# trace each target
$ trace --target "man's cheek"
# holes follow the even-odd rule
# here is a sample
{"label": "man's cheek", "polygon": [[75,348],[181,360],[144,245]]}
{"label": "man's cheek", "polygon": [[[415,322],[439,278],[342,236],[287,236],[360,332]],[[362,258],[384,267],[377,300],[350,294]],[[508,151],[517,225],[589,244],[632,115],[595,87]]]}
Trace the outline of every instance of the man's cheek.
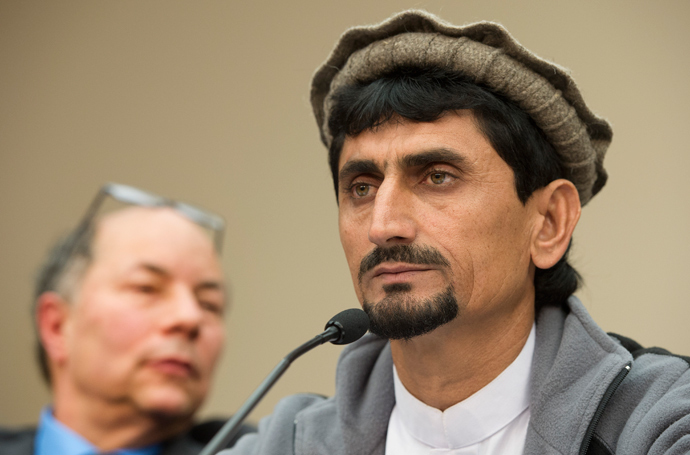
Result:
{"label": "man's cheek", "polygon": [[113,315],[108,325],[101,328],[101,332],[108,347],[113,353],[122,353],[129,352],[144,339],[154,337],[156,330],[143,315],[134,313],[127,314]]}
{"label": "man's cheek", "polygon": [[210,333],[207,341],[199,346],[198,351],[199,355],[202,360],[204,368],[207,374],[210,375],[223,350],[225,341],[225,334],[222,327],[216,327],[209,330]]}

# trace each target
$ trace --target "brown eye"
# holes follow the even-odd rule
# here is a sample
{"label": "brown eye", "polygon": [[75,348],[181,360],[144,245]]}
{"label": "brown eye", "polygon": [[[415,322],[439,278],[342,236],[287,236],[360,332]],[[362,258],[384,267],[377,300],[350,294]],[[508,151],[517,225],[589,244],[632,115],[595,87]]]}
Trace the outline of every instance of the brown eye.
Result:
{"label": "brown eye", "polygon": [[143,294],[154,294],[158,292],[158,287],[151,285],[139,285],[135,286],[136,291]]}
{"label": "brown eye", "polygon": [[367,196],[370,190],[370,185],[366,184],[357,184],[354,189],[357,196],[362,197],[363,197]]}
{"label": "brown eye", "polygon": [[439,172],[435,172],[437,173],[432,173],[430,176],[430,180],[435,184],[441,184],[445,182],[447,174]]}

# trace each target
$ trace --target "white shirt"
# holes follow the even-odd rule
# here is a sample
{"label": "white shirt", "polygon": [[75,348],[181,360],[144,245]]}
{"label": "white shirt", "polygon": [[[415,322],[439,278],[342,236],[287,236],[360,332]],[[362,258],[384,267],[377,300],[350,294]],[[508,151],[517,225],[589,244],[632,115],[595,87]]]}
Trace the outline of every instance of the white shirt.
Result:
{"label": "white shirt", "polygon": [[524,447],[530,414],[529,405],[529,390],[531,367],[535,341],[535,329],[534,324],[527,341],[517,358],[495,379],[473,395],[442,412],[423,403],[408,392],[402,384],[394,367],[394,385],[396,402],[389,421],[385,455],[467,455],[474,454],[489,455],[496,454],[505,455],[522,454]]}

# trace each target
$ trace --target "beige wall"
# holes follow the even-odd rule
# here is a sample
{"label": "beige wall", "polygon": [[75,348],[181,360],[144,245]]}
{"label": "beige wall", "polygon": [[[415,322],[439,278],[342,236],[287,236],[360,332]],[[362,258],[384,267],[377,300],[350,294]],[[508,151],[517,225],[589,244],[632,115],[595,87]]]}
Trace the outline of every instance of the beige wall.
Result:
{"label": "beige wall", "polygon": [[[45,1],[3,0],[0,4],[0,217],[0,425],[33,422],[48,397],[34,365],[29,310],[32,276],[48,245],[76,222],[99,186],[106,181],[123,182],[205,206],[225,214],[229,222],[224,262],[233,287],[234,307],[228,322],[229,342],[205,415],[232,413],[287,351],[318,332],[333,313],[357,304],[339,243],[334,200],[325,157],[308,105],[309,78],[346,26],[379,21],[405,7],[423,7],[455,23],[485,19],[501,21],[528,48],[571,69],[591,107],[614,123],[615,136],[606,161],[610,183],[585,209],[575,236],[574,260],[588,283],[579,294],[604,329],[626,334],[648,345],[659,345],[690,355],[688,294],[690,290],[690,152],[686,143],[690,121],[690,3],[683,1],[433,1],[403,0],[297,1]],[[280,396],[301,391],[332,393],[335,360],[340,349],[329,345],[297,361],[252,417],[267,414]]]}

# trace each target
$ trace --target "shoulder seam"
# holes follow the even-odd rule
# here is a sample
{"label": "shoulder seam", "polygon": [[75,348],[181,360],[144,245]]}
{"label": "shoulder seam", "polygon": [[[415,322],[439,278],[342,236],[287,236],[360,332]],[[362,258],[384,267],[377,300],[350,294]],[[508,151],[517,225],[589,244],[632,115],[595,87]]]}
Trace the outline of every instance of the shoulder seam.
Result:
{"label": "shoulder seam", "polygon": [[657,347],[651,347],[639,350],[632,353],[634,358],[640,357],[644,355],[650,354],[666,356],[678,358],[684,361],[690,369],[690,357],[672,353],[665,349]]}
{"label": "shoulder seam", "polygon": [[634,359],[646,354],[652,354],[675,357],[684,361],[690,369],[690,357],[672,353],[664,348],[656,347],[643,348],[640,344],[629,338],[610,332],[608,335],[618,341],[621,345],[623,347],[630,352]]}

